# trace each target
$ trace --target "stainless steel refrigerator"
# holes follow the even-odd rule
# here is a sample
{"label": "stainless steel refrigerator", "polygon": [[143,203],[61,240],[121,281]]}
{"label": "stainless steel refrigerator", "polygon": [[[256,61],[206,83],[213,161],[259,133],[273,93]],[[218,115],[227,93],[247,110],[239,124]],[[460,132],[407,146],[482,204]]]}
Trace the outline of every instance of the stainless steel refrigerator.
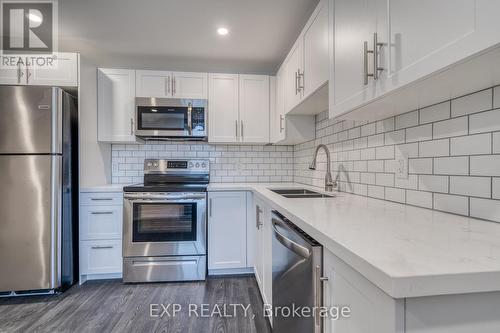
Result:
{"label": "stainless steel refrigerator", "polygon": [[77,244],[78,234],[78,115],[76,99],[59,88],[34,86],[0,86],[0,184],[2,188],[0,192],[0,296],[33,293],[49,293],[66,288],[74,283],[78,274],[78,248]]}

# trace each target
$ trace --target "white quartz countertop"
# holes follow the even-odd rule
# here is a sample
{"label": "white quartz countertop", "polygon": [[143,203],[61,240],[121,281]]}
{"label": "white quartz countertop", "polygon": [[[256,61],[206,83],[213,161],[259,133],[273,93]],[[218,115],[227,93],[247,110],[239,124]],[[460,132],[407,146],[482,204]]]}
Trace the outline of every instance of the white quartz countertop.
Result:
{"label": "white quartz countertop", "polygon": [[82,187],[81,186],[80,191],[81,193],[98,192],[119,192],[123,191],[123,187],[131,184],[108,184],[106,185]]}
{"label": "white quartz countertop", "polygon": [[336,198],[286,198],[269,190],[271,188],[306,188],[318,191],[317,188],[292,183],[276,184],[221,183],[209,185],[209,191],[251,191],[313,237],[325,247],[393,298],[418,297],[422,296],[494,291],[500,291],[500,224],[359,196],[343,193],[336,193]]}

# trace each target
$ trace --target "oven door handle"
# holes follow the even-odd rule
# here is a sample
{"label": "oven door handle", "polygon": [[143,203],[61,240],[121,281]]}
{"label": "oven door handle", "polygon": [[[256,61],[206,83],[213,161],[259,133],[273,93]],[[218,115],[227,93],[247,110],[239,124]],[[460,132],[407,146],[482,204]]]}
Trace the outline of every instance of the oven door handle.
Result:
{"label": "oven door handle", "polygon": [[153,201],[164,202],[169,201],[169,202],[173,201],[184,200],[196,200],[205,199],[205,195],[198,195],[176,196],[169,197],[163,196],[151,196],[149,195],[145,196],[133,195],[125,194],[123,198],[132,201],[145,201],[149,202]]}

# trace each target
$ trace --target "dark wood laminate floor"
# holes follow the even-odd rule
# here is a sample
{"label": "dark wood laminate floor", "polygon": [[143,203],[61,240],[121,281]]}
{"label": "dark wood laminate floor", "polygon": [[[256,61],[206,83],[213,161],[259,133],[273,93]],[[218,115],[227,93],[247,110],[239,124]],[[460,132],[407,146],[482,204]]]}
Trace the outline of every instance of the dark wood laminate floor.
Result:
{"label": "dark wood laminate floor", "polygon": [[[193,333],[263,333],[272,332],[262,313],[262,302],[255,279],[251,277],[239,277],[237,278],[210,278],[206,282],[135,284],[125,285],[118,280],[91,281],[79,286],[75,286],[63,294],[58,295],[0,299],[0,332],[138,332]],[[234,317],[217,315],[207,318],[201,318],[201,304],[208,304],[211,312],[217,304],[221,310],[225,303],[228,307],[227,315],[233,315],[231,304],[250,305],[247,316],[244,315],[245,311],[239,306]],[[150,317],[150,304],[174,304],[179,303],[183,308],[175,317],[166,315],[161,318]],[[189,304],[197,304],[200,317],[196,317],[194,310],[189,317]]]}

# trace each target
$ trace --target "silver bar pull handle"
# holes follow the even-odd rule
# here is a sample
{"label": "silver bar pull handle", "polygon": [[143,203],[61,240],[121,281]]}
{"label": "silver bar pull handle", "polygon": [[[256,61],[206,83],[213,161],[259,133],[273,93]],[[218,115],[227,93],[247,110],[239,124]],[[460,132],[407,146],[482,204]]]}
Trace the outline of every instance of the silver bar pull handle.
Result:
{"label": "silver bar pull handle", "polygon": [[91,201],[109,201],[113,200],[113,198],[91,198]]}
{"label": "silver bar pull handle", "polygon": [[95,211],[90,213],[93,215],[111,215],[115,212],[111,211]]}
{"label": "silver bar pull handle", "polygon": [[283,123],[284,121],[284,117],[285,117],[284,115],[280,115],[280,134],[284,129]]}
{"label": "silver bar pull handle", "polygon": [[176,93],[176,81],[175,76],[172,76],[172,95],[175,95]]}
{"label": "silver bar pull handle", "polygon": [[298,80],[298,90],[299,92],[303,92],[304,90],[304,72],[302,72],[301,74],[300,69],[297,70]]}
{"label": "silver bar pull handle", "polygon": [[238,138],[238,120],[235,120],[235,128],[236,138]]}
{"label": "silver bar pull handle", "polygon": [[165,80],[166,95],[168,96],[170,93],[170,77],[166,77]]}
{"label": "silver bar pull handle", "polygon": [[378,62],[379,64],[379,47],[383,47],[383,43],[379,43],[378,40],[378,35],[375,31],[373,41],[374,48],[373,49],[373,66],[374,70],[373,73],[373,78],[374,80],[378,80],[379,76],[379,72],[384,70],[384,68],[383,67],[379,67]]}
{"label": "silver bar pull handle", "polygon": [[262,216],[260,215],[262,212],[261,208],[257,205],[256,206],[256,227],[258,231],[263,224],[263,221],[262,223],[260,218]]}
{"label": "silver bar pull handle", "polygon": [[368,55],[369,53],[373,53],[373,51],[369,50],[368,49],[368,42],[366,41],[364,41],[364,47],[363,45],[364,50],[363,61],[363,71],[364,81],[364,85],[368,85],[368,81],[369,77],[373,77],[373,74],[369,73],[368,70]]}
{"label": "silver bar pull handle", "polygon": [[29,79],[31,76],[32,75],[30,69],[29,65],[27,65],[26,72],[26,84],[29,84]]}
{"label": "silver bar pull handle", "polygon": [[134,119],[132,118],[130,118],[130,135],[133,135],[134,133]]}
{"label": "silver bar pull handle", "polygon": [[243,120],[241,120],[241,137],[243,141],[244,133],[244,127]]}
{"label": "silver bar pull handle", "polygon": [[108,246],[93,246],[90,248],[95,249],[111,249],[114,247],[110,245]]}
{"label": "silver bar pull handle", "polygon": [[210,198],[209,201],[209,217],[212,217],[212,198]]}
{"label": "silver bar pull handle", "polygon": [[321,326],[320,308],[322,305],[322,301],[323,297],[322,293],[323,291],[322,284],[327,281],[328,281],[328,277],[324,277],[322,276],[321,267],[320,265],[316,265],[315,270],[315,311],[316,309],[315,318],[315,324],[319,329]]}
{"label": "silver bar pull handle", "polygon": [[299,73],[295,72],[295,95],[299,94],[298,93],[298,74]]}

